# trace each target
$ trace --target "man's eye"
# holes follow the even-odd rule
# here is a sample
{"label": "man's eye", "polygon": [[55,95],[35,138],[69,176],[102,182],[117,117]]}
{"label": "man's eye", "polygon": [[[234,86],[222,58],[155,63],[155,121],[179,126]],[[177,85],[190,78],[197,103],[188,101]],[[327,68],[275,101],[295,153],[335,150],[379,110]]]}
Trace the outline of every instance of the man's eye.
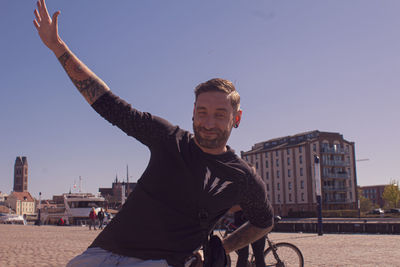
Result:
{"label": "man's eye", "polygon": [[226,116],[223,114],[216,114],[216,117],[219,118],[223,118]]}

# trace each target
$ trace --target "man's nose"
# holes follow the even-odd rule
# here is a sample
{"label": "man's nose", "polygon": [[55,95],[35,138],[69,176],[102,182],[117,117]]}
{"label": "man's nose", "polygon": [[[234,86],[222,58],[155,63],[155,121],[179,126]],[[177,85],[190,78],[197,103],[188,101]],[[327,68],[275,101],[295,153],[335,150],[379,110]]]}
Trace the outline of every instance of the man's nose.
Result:
{"label": "man's nose", "polygon": [[215,127],[215,119],[211,116],[207,116],[204,121],[204,128],[209,129],[211,129]]}

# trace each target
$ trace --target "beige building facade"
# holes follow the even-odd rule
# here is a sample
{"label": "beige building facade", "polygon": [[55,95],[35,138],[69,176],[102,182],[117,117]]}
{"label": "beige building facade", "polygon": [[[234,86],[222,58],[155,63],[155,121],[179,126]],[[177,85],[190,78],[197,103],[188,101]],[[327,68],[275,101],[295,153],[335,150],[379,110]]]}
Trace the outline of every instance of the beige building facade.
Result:
{"label": "beige building facade", "polygon": [[20,215],[34,215],[35,213],[35,201],[29,192],[12,192],[7,198],[6,202],[8,207],[15,211],[15,214]]}
{"label": "beige building facade", "polygon": [[318,156],[320,160],[320,169],[323,210],[350,209],[357,209],[357,182],[356,175],[354,142],[350,142],[344,139],[340,133],[322,132],[317,130],[309,132],[273,139],[255,144],[250,151],[241,152],[241,157],[247,162],[254,166],[266,185],[267,195],[274,208],[275,213],[282,216],[300,216],[308,214],[312,217],[316,210],[315,169],[314,157]]}

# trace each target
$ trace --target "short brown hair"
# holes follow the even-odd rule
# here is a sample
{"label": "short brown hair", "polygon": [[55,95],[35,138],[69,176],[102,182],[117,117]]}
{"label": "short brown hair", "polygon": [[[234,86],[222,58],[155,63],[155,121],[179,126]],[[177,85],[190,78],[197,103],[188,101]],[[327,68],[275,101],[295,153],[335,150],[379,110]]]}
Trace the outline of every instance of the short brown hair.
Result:
{"label": "short brown hair", "polygon": [[232,82],[229,81],[221,78],[214,78],[202,83],[197,86],[196,87],[194,91],[195,93],[195,100],[197,101],[198,96],[202,93],[207,92],[219,92],[226,93],[230,99],[234,111],[238,111],[240,107],[240,96]]}

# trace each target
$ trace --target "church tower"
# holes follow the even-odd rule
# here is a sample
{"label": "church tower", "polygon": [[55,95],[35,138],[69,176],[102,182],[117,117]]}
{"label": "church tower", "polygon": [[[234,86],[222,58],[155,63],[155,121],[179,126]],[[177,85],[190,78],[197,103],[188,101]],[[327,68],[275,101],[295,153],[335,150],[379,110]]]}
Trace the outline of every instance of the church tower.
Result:
{"label": "church tower", "polygon": [[17,157],[15,162],[14,169],[14,184],[13,191],[16,192],[27,192],[28,190],[28,167],[27,158],[25,157]]}

